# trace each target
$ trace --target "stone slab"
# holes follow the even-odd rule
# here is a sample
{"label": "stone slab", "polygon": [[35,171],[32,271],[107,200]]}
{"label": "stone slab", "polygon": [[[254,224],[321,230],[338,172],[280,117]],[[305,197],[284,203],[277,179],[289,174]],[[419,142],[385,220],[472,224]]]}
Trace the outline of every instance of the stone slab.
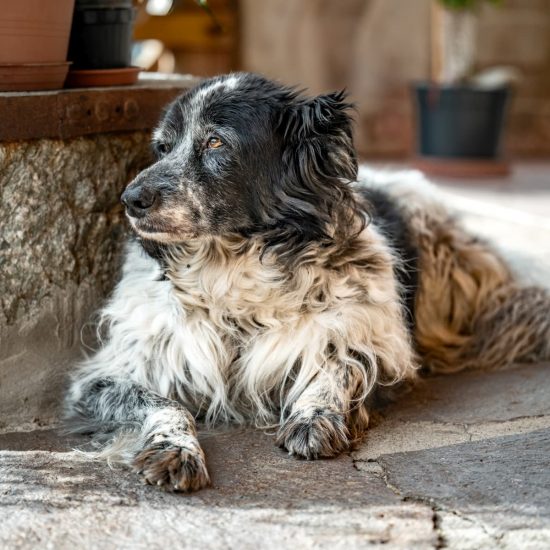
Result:
{"label": "stone slab", "polygon": [[491,372],[465,372],[446,376],[428,377],[421,381],[420,385],[405,395],[397,396],[395,401],[375,414],[365,440],[352,454],[357,461],[376,460],[380,455],[434,448],[508,435],[524,433],[550,427],[550,378],[548,374],[549,364],[519,365],[513,369]]}
{"label": "stone slab", "polygon": [[501,436],[527,433],[540,429],[550,428],[550,416],[536,416],[501,422],[481,422],[474,424],[468,424],[422,421],[409,422],[393,418],[385,420],[369,430],[364,441],[352,454],[359,468],[363,467],[364,461],[376,461],[381,455],[428,449],[487,439]]}
{"label": "stone slab", "polygon": [[0,436],[0,522],[0,545],[6,548],[158,548],[175,545],[179,548],[383,548],[433,548],[437,541],[430,507],[415,503],[405,503],[388,488],[378,475],[358,472],[348,455],[332,461],[296,461],[274,446],[272,437],[253,430],[239,430],[208,435],[203,441],[213,479],[213,487],[193,495],[167,494],[156,488],[140,484],[136,475],[124,469],[110,469],[107,465],[80,458],[76,453],[66,450],[72,445],[86,443],[83,439],[61,440],[52,430],[41,433],[7,434]]}
{"label": "stone slab", "polygon": [[444,548],[452,550],[547,550],[550,544],[550,528],[532,528],[527,525],[507,531],[503,531],[492,528],[469,516],[461,516],[454,512],[437,511],[437,519],[438,529],[441,535],[441,540]]}
{"label": "stone slab", "polygon": [[110,291],[116,279],[127,229],[119,197],[128,182],[151,161],[148,133],[144,132],[106,134],[63,141],[46,139],[19,143],[0,143],[0,289],[0,428],[24,424],[48,422],[57,414],[66,370],[82,357],[82,338],[89,345],[94,342],[81,331],[91,320],[92,313]]}
{"label": "stone slab", "polygon": [[512,369],[488,372],[473,371],[452,375],[430,377],[423,380],[415,390],[397,400],[394,407],[390,406],[383,413],[385,417],[391,417],[395,410],[400,419],[408,421],[424,421],[454,423],[467,423],[510,420],[515,418],[550,414],[550,364],[519,365]]}
{"label": "stone slab", "polygon": [[[325,505],[356,506],[386,505],[397,504],[400,500],[376,477],[363,475],[355,469],[349,456],[344,455],[332,460],[308,461],[294,459],[275,446],[273,436],[249,429],[242,429],[202,435],[201,438],[213,484],[212,488],[200,492],[193,496],[194,501],[210,504],[223,502],[227,505],[248,506],[269,502],[271,507],[298,508],[321,502]],[[84,481],[93,489],[94,497],[99,495],[102,483],[106,493],[123,498],[131,486],[139,487],[139,477],[124,468],[110,469],[106,463],[89,461],[72,452],[72,448],[87,449],[87,438],[74,436],[68,439],[58,436],[54,430],[4,434],[0,436],[0,448],[4,453],[1,463],[10,470],[24,456],[32,457],[34,467],[28,468],[22,479],[25,485],[41,488],[41,476],[59,475],[60,470],[65,470],[64,481],[55,489],[58,496],[64,499],[66,494],[79,493],[83,503],[87,497]],[[10,497],[4,502],[31,502],[27,491],[10,491]],[[159,489],[147,488],[140,495],[146,499],[148,493],[158,497],[163,495]],[[55,456],[55,460],[48,460],[49,455]]]}
{"label": "stone slab", "polygon": [[547,531],[550,527],[550,428],[529,433],[412,452],[383,455],[378,460],[388,481],[405,499],[422,502],[428,502],[437,508],[449,511],[482,524],[486,531],[495,533],[523,529]]}

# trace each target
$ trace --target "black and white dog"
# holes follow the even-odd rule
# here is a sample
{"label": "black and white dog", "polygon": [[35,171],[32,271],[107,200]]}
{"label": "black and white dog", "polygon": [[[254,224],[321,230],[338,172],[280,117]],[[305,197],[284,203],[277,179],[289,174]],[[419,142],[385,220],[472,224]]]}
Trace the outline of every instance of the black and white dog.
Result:
{"label": "black and white dog", "polygon": [[129,244],[122,277],[102,315],[108,335],[101,349],[75,372],[67,399],[68,415],[109,441],[103,453],[133,465],[148,482],[174,490],[196,490],[210,483],[204,457],[196,435],[195,418],[207,423],[248,422],[258,426],[279,425],[277,443],[294,456],[309,458],[336,456],[362,435],[368,424],[368,404],[377,390],[399,382],[414,381],[420,364],[426,370],[447,371],[550,358],[550,298],[542,288],[521,288],[507,266],[488,245],[468,235],[428,190],[420,192],[403,181],[383,186],[358,181],[349,107],[342,92],[310,98],[254,74],[234,74],[207,80],[172,103],[152,139],[158,160],[130,183],[121,197],[137,239]]}

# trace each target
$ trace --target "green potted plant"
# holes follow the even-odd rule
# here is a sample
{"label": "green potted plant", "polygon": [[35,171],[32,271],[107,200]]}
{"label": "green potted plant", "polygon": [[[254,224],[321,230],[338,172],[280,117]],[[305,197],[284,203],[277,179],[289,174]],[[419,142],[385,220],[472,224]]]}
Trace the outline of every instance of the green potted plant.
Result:
{"label": "green potted plant", "polygon": [[54,0],[44,7],[44,0],[18,0],[2,2],[0,17],[0,91],[15,90],[19,91],[53,89],[62,88],[68,70],[67,51],[73,11],[75,0]]}
{"label": "green potted plant", "polygon": [[435,0],[433,8],[432,29],[432,81],[415,83],[414,90],[417,125],[417,166],[429,172],[438,172],[453,175],[493,175],[507,173],[508,167],[501,154],[502,138],[510,92],[509,82],[513,74],[509,69],[495,68],[476,75],[474,71],[479,14],[482,3],[499,5],[502,0]]}

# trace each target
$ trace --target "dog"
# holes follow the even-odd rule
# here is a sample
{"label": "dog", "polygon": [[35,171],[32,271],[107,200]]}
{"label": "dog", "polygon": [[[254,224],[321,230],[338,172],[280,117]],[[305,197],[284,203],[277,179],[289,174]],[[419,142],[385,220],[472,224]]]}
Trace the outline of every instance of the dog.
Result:
{"label": "dog", "polygon": [[352,137],[352,106],[342,92],[310,97],[255,74],[237,73],[206,80],[171,103],[151,139],[157,160],[128,185],[121,198],[135,236],[129,243],[121,279],[101,314],[105,337],[98,351],[74,370],[66,400],[67,415],[84,431],[93,432],[105,446],[100,454],[130,464],[147,482],[174,491],[194,491],[210,485],[210,478],[194,424],[244,423],[277,427],[276,443],[297,458],[312,459],[337,456],[363,437],[373,402],[385,389],[415,383],[420,371],[449,372],[467,368],[495,368],[513,363],[550,359],[550,296],[543,288],[523,287],[491,246],[467,232],[435,196],[434,188],[420,189],[403,180],[382,185],[359,179]]}

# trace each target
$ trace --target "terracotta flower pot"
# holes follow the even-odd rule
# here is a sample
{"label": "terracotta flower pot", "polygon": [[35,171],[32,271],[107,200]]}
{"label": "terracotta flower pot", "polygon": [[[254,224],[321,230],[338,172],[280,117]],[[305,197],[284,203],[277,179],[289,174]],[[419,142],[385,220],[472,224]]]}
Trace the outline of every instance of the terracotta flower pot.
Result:
{"label": "terracotta flower pot", "polygon": [[[3,3],[0,15],[0,64],[2,68],[3,77],[0,81],[0,90],[21,90],[61,88],[68,68],[66,62],[73,10],[75,0],[16,0]],[[15,81],[11,81],[8,65],[12,67]],[[33,83],[32,74],[37,73],[37,81]],[[21,79],[22,72],[26,73],[26,78]],[[56,69],[52,70],[55,64]]]}

